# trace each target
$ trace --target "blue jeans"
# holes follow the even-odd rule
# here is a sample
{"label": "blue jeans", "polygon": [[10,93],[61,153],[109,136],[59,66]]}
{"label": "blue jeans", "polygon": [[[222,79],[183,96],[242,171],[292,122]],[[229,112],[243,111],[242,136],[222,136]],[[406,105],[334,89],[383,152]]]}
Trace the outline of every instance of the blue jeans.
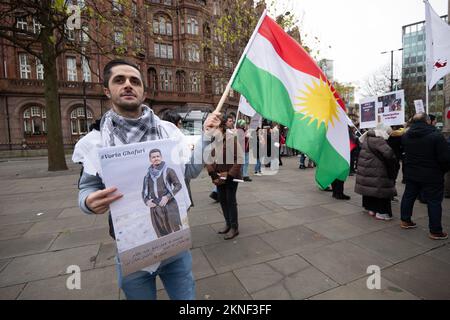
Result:
{"label": "blue jeans", "polygon": [[144,271],[139,271],[122,278],[120,267],[116,265],[118,276],[119,286],[124,292],[128,300],[156,300],[156,276],[159,275],[162,281],[167,293],[171,300],[195,300],[195,284],[192,271],[192,257],[190,251],[185,251],[175,256],[163,261],[155,273],[151,273]]}
{"label": "blue jeans", "polygon": [[255,173],[261,173],[261,162],[259,158],[258,157],[257,162],[254,169]]}
{"label": "blue jeans", "polygon": [[401,221],[410,222],[412,216],[414,204],[416,199],[419,194],[422,194],[427,203],[429,220],[429,229],[431,233],[442,233],[442,227],[441,221],[442,215],[442,205],[444,190],[443,184],[426,184],[407,180],[405,189],[401,203]]}
{"label": "blue jeans", "polygon": [[241,173],[243,177],[247,177],[249,176],[248,172],[249,162],[249,153],[247,152],[244,157],[244,164],[241,168]]}

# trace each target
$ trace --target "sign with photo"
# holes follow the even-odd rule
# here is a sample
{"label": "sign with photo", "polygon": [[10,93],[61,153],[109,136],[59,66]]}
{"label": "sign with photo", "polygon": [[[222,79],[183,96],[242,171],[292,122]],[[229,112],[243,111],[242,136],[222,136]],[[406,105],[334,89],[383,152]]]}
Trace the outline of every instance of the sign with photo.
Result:
{"label": "sign with photo", "polygon": [[377,122],[382,123],[389,126],[400,125],[404,125],[405,121],[405,106],[404,89],[399,91],[392,92],[385,95],[378,96],[378,110],[383,112],[379,112]]}
{"label": "sign with photo", "polygon": [[405,103],[404,90],[400,90],[383,95],[367,98],[360,101],[360,128],[363,129],[375,128],[379,123],[383,123],[389,126],[400,125],[404,125],[405,121]]}
{"label": "sign with photo", "polygon": [[191,237],[187,214],[190,203],[188,192],[185,184],[183,170],[184,164],[181,160],[177,142],[171,139],[167,139],[113,147],[103,148],[98,151],[102,169],[102,177],[106,187],[116,187],[123,197],[110,205],[120,264],[124,276],[143,269],[186,250],[191,247]]}
{"label": "sign with photo", "polygon": [[376,100],[372,98],[367,98],[369,99],[362,100],[360,104],[360,128],[363,129],[372,128],[376,127],[377,123],[376,113]]}

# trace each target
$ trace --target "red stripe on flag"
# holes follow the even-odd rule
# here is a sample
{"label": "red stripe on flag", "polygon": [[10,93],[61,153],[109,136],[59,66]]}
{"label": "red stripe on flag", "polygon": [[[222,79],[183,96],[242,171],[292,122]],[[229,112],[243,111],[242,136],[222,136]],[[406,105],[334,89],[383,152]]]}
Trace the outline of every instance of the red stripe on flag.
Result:
{"label": "red stripe on flag", "polygon": [[[326,79],[331,88],[334,89],[330,82],[328,80],[323,72],[305,50],[274,21],[270,17],[266,16],[263,21],[258,32],[262,36],[270,42],[281,59],[285,61],[290,67],[299,71],[310,75],[316,78]],[[343,108],[341,109],[346,110],[345,105],[336,90],[334,95],[338,103]]]}

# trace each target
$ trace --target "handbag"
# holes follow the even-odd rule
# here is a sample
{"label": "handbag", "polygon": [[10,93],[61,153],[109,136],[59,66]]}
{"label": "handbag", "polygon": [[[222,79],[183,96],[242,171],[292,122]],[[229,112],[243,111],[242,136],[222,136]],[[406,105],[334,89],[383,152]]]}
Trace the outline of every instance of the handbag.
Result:
{"label": "handbag", "polygon": [[370,145],[370,138],[367,139],[367,144],[370,151],[383,163],[385,167],[387,172],[388,178],[392,180],[396,180],[400,167],[399,163],[394,154],[394,158],[392,160],[388,160],[383,157],[378,150],[373,150]]}

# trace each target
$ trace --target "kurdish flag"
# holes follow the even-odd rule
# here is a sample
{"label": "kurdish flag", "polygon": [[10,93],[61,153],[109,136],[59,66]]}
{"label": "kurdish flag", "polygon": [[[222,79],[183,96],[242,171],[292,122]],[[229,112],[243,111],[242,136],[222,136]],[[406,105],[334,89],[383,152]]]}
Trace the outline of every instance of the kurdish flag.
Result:
{"label": "kurdish flag", "polygon": [[320,187],[325,188],[331,184],[335,179],[345,181],[348,176],[350,159],[350,145],[348,129],[348,122],[344,104],[322,71],[302,47],[286,33],[270,18],[264,13],[259,22],[255,32],[249,42],[231,80],[231,87],[243,95],[254,109],[265,118],[283,125],[289,128],[289,135],[287,141],[289,147],[297,149],[306,154],[317,164],[316,181]]}

